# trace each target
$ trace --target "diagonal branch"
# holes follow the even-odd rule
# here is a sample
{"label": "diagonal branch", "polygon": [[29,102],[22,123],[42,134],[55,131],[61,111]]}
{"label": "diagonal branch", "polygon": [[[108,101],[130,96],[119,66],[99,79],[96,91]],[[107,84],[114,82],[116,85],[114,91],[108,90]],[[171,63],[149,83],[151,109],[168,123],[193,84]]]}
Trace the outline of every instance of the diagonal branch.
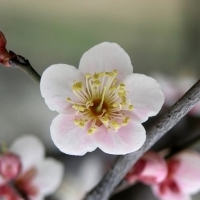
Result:
{"label": "diagonal branch", "polygon": [[118,157],[113,165],[105,175],[98,185],[90,192],[86,196],[83,200],[107,200],[115,188],[120,182],[127,173],[140,157],[148,150],[167,132],[174,126],[176,125],[178,121],[185,116],[200,99],[200,80],[176,103],[176,104],[170,108],[168,112],[164,115],[159,118],[153,126],[147,128],[147,136],[146,141],[140,150],[129,154]]}

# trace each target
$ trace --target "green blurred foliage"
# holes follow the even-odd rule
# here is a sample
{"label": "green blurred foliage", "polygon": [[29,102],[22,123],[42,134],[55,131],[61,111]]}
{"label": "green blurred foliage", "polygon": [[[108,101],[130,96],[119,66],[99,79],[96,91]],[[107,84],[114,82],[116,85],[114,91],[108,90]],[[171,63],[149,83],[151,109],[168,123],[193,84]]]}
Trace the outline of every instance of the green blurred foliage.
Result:
{"label": "green blurred foliage", "polygon": [[81,55],[87,50],[98,43],[105,41],[115,42],[121,45],[128,53],[131,57],[136,72],[142,72],[149,73],[153,71],[160,71],[170,73],[178,73],[183,70],[191,70],[196,73],[198,66],[194,60],[190,61],[195,57],[190,58],[191,50],[188,51],[188,38],[193,37],[192,34],[188,35],[188,29],[191,22],[191,15],[195,15],[194,9],[196,5],[187,8],[194,1],[161,1],[157,0],[131,1],[112,0],[108,1],[104,0],[100,1],[90,0],[83,1],[63,0],[47,0],[49,1],[42,0],[38,2],[31,0],[8,0],[10,1],[2,0],[0,10],[0,20],[1,30],[6,34],[8,41],[8,47],[14,51],[20,53],[30,59],[33,65],[41,72],[47,67],[54,63],[66,63],[78,66]]}

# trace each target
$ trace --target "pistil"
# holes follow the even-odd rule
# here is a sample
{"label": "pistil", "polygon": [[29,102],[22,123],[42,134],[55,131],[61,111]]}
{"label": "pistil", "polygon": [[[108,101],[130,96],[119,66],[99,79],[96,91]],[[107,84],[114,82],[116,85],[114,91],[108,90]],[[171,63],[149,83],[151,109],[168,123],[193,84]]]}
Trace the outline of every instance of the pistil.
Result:
{"label": "pistil", "polygon": [[97,113],[100,113],[101,112],[103,103],[105,98],[105,95],[107,88],[105,85],[103,92],[102,97],[100,104],[96,109]]}

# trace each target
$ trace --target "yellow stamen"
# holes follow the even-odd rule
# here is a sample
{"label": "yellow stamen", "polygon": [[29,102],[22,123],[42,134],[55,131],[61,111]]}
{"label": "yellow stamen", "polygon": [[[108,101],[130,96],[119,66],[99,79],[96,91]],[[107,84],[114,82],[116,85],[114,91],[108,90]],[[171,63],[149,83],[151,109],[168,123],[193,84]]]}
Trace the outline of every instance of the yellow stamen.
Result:
{"label": "yellow stamen", "polygon": [[82,90],[83,82],[75,82],[73,86],[73,90],[78,91]]}
{"label": "yellow stamen", "polygon": [[91,78],[91,74],[88,73],[84,76],[86,76],[86,78]]}
{"label": "yellow stamen", "polygon": [[119,124],[115,121],[112,121],[111,123],[114,128],[116,131],[120,128]]}
{"label": "yellow stamen", "polygon": [[80,126],[78,127],[83,128],[85,124],[85,120],[81,119],[75,119],[74,121],[75,125]]}
{"label": "yellow stamen", "polygon": [[112,107],[115,108],[119,107],[119,104],[118,103],[114,103],[113,102]]}
{"label": "yellow stamen", "polygon": [[67,100],[68,102],[72,102],[72,101],[68,96]]}
{"label": "yellow stamen", "polygon": [[107,124],[109,121],[109,120],[108,116],[105,116],[101,117],[102,124],[103,123]]}
{"label": "yellow stamen", "polygon": [[134,105],[133,107],[133,105],[129,105],[129,109],[130,111],[133,110]]}
{"label": "yellow stamen", "polygon": [[129,117],[125,117],[125,118],[122,122],[123,127],[124,126],[127,125],[130,119]]}
{"label": "yellow stamen", "polygon": [[89,136],[90,135],[94,133],[97,129],[96,127],[91,127],[88,131]]}
{"label": "yellow stamen", "polygon": [[90,123],[90,127],[88,130],[88,134],[93,134],[102,124],[108,129],[117,131],[119,128],[128,124],[130,119],[120,111],[127,110],[132,111],[133,107],[127,98],[127,92],[126,87],[124,83],[119,83],[119,80],[117,78],[118,70],[114,70],[112,71],[105,71],[99,72],[92,74],[89,73],[85,74],[85,82],[74,81],[72,88],[74,93],[79,100],[76,102],[71,100],[71,98],[66,98],[66,101],[72,104],[72,108],[76,109],[76,114],[82,115],[80,116],[82,117],[76,116],[80,118],[74,120],[74,124],[82,128],[88,123]]}

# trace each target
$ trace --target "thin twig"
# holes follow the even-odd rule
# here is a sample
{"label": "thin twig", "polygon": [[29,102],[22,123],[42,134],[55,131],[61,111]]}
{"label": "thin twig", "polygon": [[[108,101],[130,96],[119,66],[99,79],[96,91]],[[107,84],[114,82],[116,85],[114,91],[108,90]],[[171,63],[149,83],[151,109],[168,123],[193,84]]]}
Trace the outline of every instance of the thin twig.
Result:
{"label": "thin twig", "polygon": [[147,128],[147,136],[146,141],[140,150],[129,154],[118,157],[113,165],[97,186],[90,192],[86,196],[83,200],[107,200],[115,188],[132,167],[141,156],[148,150],[167,132],[174,126],[176,125],[178,121],[185,116],[200,99],[200,80],[176,103],[176,104],[170,108],[168,112],[164,115],[159,118],[153,126]]}
{"label": "thin twig", "polygon": [[[13,67],[19,68],[20,69],[24,72],[32,79],[37,83],[40,83],[41,76],[37,73],[31,65],[29,61],[23,57],[19,55],[17,55],[15,56],[9,60],[9,64]],[[12,54],[16,54],[11,51],[8,53]]]}

